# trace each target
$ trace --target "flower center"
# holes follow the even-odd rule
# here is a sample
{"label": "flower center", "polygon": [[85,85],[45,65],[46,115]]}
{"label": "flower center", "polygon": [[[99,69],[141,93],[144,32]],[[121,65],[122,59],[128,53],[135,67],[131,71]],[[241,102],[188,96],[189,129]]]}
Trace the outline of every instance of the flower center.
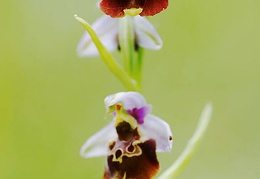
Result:
{"label": "flower center", "polygon": [[136,129],[132,129],[131,125],[127,122],[123,121],[124,122],[120,122],[116,127],[116,130],[120,141],[125,140],[123,141],[127,141],[135,136],[138,136],[138,133]]}
{"label": "flower center", "polygon": [[126,15],[132,16],[136,16],[140,14],[143,10],[142,8],[131,8],[129,9],[125,9],[123,10]]}

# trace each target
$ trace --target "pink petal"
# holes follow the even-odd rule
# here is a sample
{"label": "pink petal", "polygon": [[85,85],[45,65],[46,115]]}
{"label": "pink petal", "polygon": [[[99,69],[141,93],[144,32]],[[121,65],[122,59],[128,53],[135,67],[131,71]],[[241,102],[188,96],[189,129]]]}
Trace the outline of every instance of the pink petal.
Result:
{"label": "pink petal", "polygon": [[110,95],[105,98],[105,105],[107,108],[108,109],[112,106],[118,103],[122,103],[125,110],[131,110],[135,108],[141,108],[146,105],[146,101],[145,99],[140,93],[136,92],[121,92],[114,94]]}

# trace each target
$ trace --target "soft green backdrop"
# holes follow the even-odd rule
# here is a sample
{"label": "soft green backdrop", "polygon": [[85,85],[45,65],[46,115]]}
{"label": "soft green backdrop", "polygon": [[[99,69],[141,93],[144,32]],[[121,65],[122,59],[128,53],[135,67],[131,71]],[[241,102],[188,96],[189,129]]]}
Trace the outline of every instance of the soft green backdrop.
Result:
{"label": "soft green backdrop", "polygon": [[[110,74],[100,58],[86,59],[79,59],[75,53],[75,47],[84,30],[80,24],[73,17],[75,13],[91,22],[103,14],[95,7],[96,1],[92,0],[63,1],[17,0],[0,1],[0,161],[0,179],[89,179],[102,178],[105,158],[89,159],[82,159],[79,155],[79,149],[85,140],[92,134],[109,122],[105,117],[105,109],[102,101],[106,95],[125,90],[115,77]],[[153,104],[153,113],[165,119],[172,127],[175,141],[172,154],[159,154],[162,170],[168,167],[177,157],[183,149],[194,130],[200,113],[205,103],[211,101],[214,106],[213,118],[206,135],[198,151],[186,169],[178,178],[183,179],[193,178],[206,179],[231,179],[260,178],[259,166],[260,156],[259,130],[260,124],[260,69],[260,20],[260,0],[173,0],[167,10],[151,19],[164,41],[164,47],[159,51],[147,51],[145,55],[143,93],[149,103]]]}

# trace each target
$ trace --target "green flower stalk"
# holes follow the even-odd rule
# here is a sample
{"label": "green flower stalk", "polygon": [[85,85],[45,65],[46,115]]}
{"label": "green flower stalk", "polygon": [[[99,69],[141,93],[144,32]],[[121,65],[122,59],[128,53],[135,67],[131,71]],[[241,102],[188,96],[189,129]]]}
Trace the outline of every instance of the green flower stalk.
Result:
{"label": "green flower stalk", "polygon": [[121,82],[130,90],[139,91],[139,90],[136,85],[136,82],[133,80],[131,78],[117,63],[114,59],[110,52],[108,52],[106,48],[103,45],[94,31],[88,23],[84,20],[76,15],[75,16],[75,17],[84,27],[88,32],[96,46],[104,62],[112,73],[117,77],[118,77]]}
{"label": "green flower stalk", "polygon": [[135,39],[134,24],[133,20],[131,16],[126,16],[123,18],[119,19],[119,32],[118,36],[119,40],[119,47],[122,54],[123,64],[124,62],[124,67],[128,74],[130,74],[131,77],[133,77],[134,73],[134,68],[133,64],[135,52]]}

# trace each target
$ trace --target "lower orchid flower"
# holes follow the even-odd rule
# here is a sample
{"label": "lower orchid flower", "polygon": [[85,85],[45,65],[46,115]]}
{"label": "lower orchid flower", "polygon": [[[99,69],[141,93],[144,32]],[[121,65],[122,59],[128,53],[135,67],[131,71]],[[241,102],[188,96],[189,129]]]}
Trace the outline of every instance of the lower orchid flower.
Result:
{"label": "lower orchid flower", "polygon": [[172,145],[172,134],[169,125],[161,119],[151,114],[151,105],[147,104],[145,99],[139,92],[120,92],[105,98],[105,104],[108,113],[111,113],[113,117],[113,121],[111,122],[105,127],[88,139],[82,147],[80,151],[81,156],[86,158],[102,156],[107,156],[107,163],[103,179],[129,179],[133,178],[138,179],[151,179],[157,174],[159,167],[159,163],[157,159],[156,152],[167,152],[171,151]]}
{"label": "lower orchid flower", "polygon": [[[147,49],[156,50],[160,49],[162,46],[162,41],[156,30],[152,24],[144,17],[139,16],[135,16],[133,17],[134,32],[135,38],[134,38],[136,46],[139,46]],[[115,50],[120,47],[118,38],[119,30],[119,22],[121,18],[111,18],[110,16],[104,15],[93,23],[92,28],[96,33],[102,43],[110,52]],[[77,52],[78,56],[83,57],[92,57],[100,55],[98,51],[88,32],[85,32],[77,46]],[[128,17],[123,17],[126,18]]]}

